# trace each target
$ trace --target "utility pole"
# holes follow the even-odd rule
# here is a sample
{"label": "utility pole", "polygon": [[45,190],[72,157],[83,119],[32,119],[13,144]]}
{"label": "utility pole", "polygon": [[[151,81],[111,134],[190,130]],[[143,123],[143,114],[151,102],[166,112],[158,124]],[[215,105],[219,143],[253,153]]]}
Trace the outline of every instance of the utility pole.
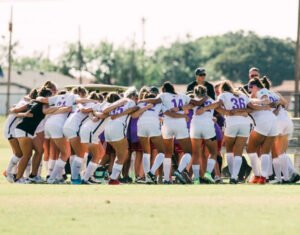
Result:
{"label": "utility pole", "polygon": [[79,78],[79,83],[82,84],[82,74],[81,74],[83,63],[82,51],[81,40],[81,29],[79,25],[78,30],[78,52],[77,56],[78,62]]}
{"label": "utility pole", "polygon": [[142,77],[141,81],[142,85],[141,83],[142,87],[144,85],[145,77],[145,44],[146,46],[145,37],[145,25],[146,21],[145,17],[142,17],[141,22],[142,20]]}
{"label": "utility pole", "polygon": [[298,5],[298,18],[297,37],[296,45],[295,62],[295,95],[294,112],[294,116],[297,117],[299,116],[299,93],[300,67],[300,0],[299,0]]}
{"label": "utility pole", "polygon": [[13,17],[13,7],[11,7],[11,13],[9,25],[9,38],[8,55],[8,72],[7,89],[6,106],[6,115],[10,114],[9,113],[10,105],[10,95],[11,77],[11,69],[12,59],[11,55],[12,47],[12,39],[13,25],[12,21]]}
{"label": "utility pole", "polygon": [[133,84],[134,78],[134,72],[135,56],[135,34],[134,34],[131,44],[131,56],[130,69],[130,73],[128,85],[129,85]]}

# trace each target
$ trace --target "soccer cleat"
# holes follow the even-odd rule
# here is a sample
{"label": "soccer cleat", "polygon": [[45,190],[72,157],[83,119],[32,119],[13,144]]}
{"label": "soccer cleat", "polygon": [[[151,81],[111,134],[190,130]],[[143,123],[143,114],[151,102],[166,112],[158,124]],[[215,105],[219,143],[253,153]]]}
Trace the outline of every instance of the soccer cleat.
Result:
{"label": "soccer cleat", "polygon": [[217,176],[216,175],[214,179],[216,184],[223,184],[223,179],[221,177]]}
{"label": "soccer cleat", "polygon": [[23,177],[15,181],[16,184],[25,184],[26,182],[25,177],[24,179]]}
{"label": "soccer cleat", "polygon": [[204,177],[208,182],[209,180],[210,184],[214,184],[215,182],[210,173],[208,172],[207,171],[204,175]]}
{"label": "soccer cleat", "polygon": [[146,182],[145,178],[141,177],[138,176],[135,181],[136,184],[146,184]]}
{"label": "soccer cleat", "polygon": [[258,184],[260,182],[260,178],[262,177],[258,176],[253,176],[249,181],[250,184]]}
{"label": "soccer cleat", "polygon": [[199,183],[202,184],[210,184],[210,180],[209,182],[206,178],[201,178],[201,176],[199,179]]}
{"label": "soccer cleat", "polygon": [[82,179],[80,183],[80,184],[85,185],[92,185],[93,183],[88,180],[88,181]]}
{"label": "soccer cleat", "polygon": [[82,184],[83,179],[82,181],[80,176],[79,175],[77,179],[72,179],[71,177],[71,184],[78,185]]}
{"label": "soccer cleat", "polygon": [[193,184],[200,184],[199,179],[198,177],[198,179],[194,178],[192,181]]}
{"label": "soccer cleat", "polygon": [[93,175],[92,177],[90,177],[88,181],[92,184],[101,184],[102,182],[102,180],[100,180],[96,179]]}
{"label": "soccer cleat", "polygon": [[189,175],[188,171],[186,170],[185,169],[182,173],[182,174],[184,177],[188,185],[189,184],[193,184],[193,182]]}
{"label": "soccer cleat", "polygon": [[156,177],[156,176],[149,171],[146,175],[146,183],[149,184],[157,184]]}
{"label": "soccer cleat", "polygon": [[45,180],[40,176],[35,176],[31,177],[28,177],[26,180],[26,184],[41,184],[45,183]]}
{"label": "soccer cleat", "polygon": [[276,179],[272,180],[271,181],[270,179],[269,184],[281,184],[282,182]]}
{"label": "soccer cleat", "polygon": [[231,184],[238,184],[238,180],[236,179],[231,178],[229,182]]}
{"label": "soccer cleat", "polygon": [[120,182],[126,184],[132,183],[132,177],[131,179],[128,175],[127,177],[124,177],[120,179]]}
{"label": "soccer cleat", "polygon": [[289,180],[290,183],[295,183],[300,180],[300,175],[296,173],[293,173],[290,179]]}
{"label": "soccer cleat", "polygon": [[177,180],[182,184],[186,184],[187,183],[185,178],[184,177],[182,173],[177,170],[175,170],[174,173],[175,177],[176,175],[176,180]]}
{"label": "soccer cleat", "polygon": [[258,184],[266,184],[266,178],[262,176],[261,175],[260,180]]}
{"label": "soccer cleat", "polygon": [[49,177],[47,181],[47,184],[60,184],[61,182],[61,181],[57,179],[53,179]]}
{"label": "soccer cleat", "polygon": [[163,184],[168,185],[172,184],[172,182],[171,181],[163,180]]}
{"label": "soccer cleat", "polygon": [[15,181],[15,175],[6,173],[6,177],[5,175],[7,181],[10,183],[14,183]]}
{"label": "soccer cleat", "polygon": [[120,184],[119,180],[116,180],[110,179],[108,183],[110,185],[120,185]]}

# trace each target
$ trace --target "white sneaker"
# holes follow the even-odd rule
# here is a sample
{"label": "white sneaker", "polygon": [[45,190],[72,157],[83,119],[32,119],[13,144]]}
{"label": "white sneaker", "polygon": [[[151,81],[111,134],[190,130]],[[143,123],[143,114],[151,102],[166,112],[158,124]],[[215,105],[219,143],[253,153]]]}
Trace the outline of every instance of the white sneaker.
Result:
{"label": "white sneaker", "polygon": [[47,180],[48,185],[49,184],[59,184],[59,180],[50,178]]}
{"label": "white sneaker", "polygon": [[10,183],[14,183],[15,182],[15,178],[13,174],[8,174],[7,172],[6,176],[6,180]]}
{"label": "white sneaker", "polygon": [[26,179],[25,178],[21,178],[18,180],[14,182],[17,184],[25,184],[26,183]]}
{"label": "white sneaker", "polygon": [[45,180],[40,176],[36,176],[34,177],[30,177],[26,179],[26,184],[40,184],[45,183]]}
{"label": "white sneaker", "polygon": [[268,184],[281,184],[281,181],[276,179],[268,182],[270,183]]}

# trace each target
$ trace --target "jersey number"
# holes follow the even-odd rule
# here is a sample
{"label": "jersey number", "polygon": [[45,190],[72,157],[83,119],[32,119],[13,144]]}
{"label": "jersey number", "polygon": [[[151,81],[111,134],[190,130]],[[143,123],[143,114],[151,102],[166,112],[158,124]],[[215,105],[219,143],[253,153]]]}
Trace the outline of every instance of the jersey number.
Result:
{"label": "jersey number", "polygon": [[181,99],[178,100],[178,104],[176,99],[172,99],[171,102],[172,102],[174,107],[176,108],[177,107],[182,107],[183,105],[183,100]]}
{"label": "jersey number", "polygon": [[232,101],[233,105],[232,109],[241,109],[246,108],[245,100],[242,98],[231,98],[231,103]]}

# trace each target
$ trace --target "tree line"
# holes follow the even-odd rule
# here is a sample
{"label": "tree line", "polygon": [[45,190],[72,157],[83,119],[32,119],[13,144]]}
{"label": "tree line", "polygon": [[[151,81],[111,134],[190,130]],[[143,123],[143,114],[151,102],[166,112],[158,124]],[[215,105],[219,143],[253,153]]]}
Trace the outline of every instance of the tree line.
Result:
{"label": "tree line", "polygon": [[290,39],[280,39],[272,37],[263,37],[259,36],[253,32],[238,31],[216,36],[201,37],[193,40],[187,36],[186,39],[174,41],[169,47],[160,47],[153,51],[145,51],[141,48],[138,48],[133,41],[131,46],[122,46],[116,47],[113,43],[106,41],[102,41],[96,44],[86,45],[82,46],[76,43],[67,44],[64,50],[56,62],[45,58],[42,53],[31,57],[13,58],[13,68],[19,70],[57,71],[66,75],[70,75],[70,69],[87,71],[93,75],[98,83],[125,85],[135,85],[139,87],[145,84],[152,85],[159,85],[166,81],[170,81],[179,84],[185,84],[191,82],[194,78],[194,69],[200,66],[206,68],[207,72],[207,79],[212,80],[228,79],[235,82],[239,81],[243,83],[247,81],[248,69],[253,66],[261,69],[261,73],[270,77],[274,85],[278,85],[284,80],[289,80],[294,79],[295,42]]}

